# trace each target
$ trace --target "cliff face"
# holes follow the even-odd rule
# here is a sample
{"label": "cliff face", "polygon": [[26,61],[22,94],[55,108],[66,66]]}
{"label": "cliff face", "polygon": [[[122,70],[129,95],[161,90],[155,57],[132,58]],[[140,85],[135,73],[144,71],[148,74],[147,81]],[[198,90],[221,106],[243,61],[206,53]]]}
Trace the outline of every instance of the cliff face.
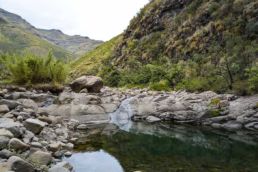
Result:
{"label": "cliff face", "polygon": [[[114,47],[109,51],[110,57],[102,65],[94,70],[96,74],[100,75],[111,85],[139,85],[150,86],[154,83],[159,83],[157,87],[162,86],[176,89],[177,88],[191,90],[206,90],[223,91],[251,87],[248,83],[255,74],[246,71],[258,71],[257,63],[258,59],[258,0],[151,0],[131,22],[126,31],[122,34]],[[90,71],[85,70],[78,73],[87,73]],[[112,80],[115,76],[117,83]],[[85,60],[84,64],[87,64],[87,57]]]}

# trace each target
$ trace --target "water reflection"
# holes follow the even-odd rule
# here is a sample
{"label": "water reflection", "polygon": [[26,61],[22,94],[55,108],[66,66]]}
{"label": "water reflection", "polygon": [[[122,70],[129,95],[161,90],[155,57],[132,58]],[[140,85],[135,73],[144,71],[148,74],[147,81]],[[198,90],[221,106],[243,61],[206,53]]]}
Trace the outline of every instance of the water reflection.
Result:
{"label": "water reflection", "polygon": [[74,165],[74,170],[77,172],[103,172],[107,171],[114,172],[122,172],[124,171],[119,163],[115,157],[114,159],[114,157],[103,150],[99,150],[101,151],[92,152],[78,153],[73,154],[73,156],[65,160],[69,162]]}
{"label": "water reflection", "polygon": [[[135,171],[150,172],[172,172],[176,171],[197,172],[211,172],[215,171],[230,172],[254,172],[258,171],[258,150],[257,141],[254,136],[250,136],[245,133],[229,133],[187,126],[177,126],[170,124],[154,124],[132,123],[128,133],[115,127],[113,127],[109,124],[101,129],[94,131],[92,136],[80,137],[80,143],[77,147],[77,151],[82,153],[75,153],[69,160],[75,167],[77,172],[107,172],[105,171],[115,172],[119,170],[131,172]],[[93,171],[95,166],[100,171]]]}

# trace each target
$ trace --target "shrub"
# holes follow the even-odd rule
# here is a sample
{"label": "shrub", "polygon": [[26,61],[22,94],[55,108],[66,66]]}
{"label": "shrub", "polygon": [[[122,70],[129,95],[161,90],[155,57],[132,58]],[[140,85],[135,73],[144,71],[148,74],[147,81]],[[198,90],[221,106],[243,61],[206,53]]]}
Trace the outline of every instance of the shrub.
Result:
{"label": "shrub", "polygon": [[214,106],[212,105],[216,106],[219,106],[221,102],[222,101],[218,98],[215,98],[211,100],[210,105]]}
{"label": "shrub", "polygon": [[153,83],[150,84],[149,87],[151,90],[160,91],[169,91],[170,90],[169,81],[165,80],[161,80],[161,81]]}
{"label": "shrub", "polygon": [[247,75],[249,79],[248,80],[248,86],[251,92],[258,92],[258,66],[255,66],[251,68],[252,69],[247,70]]}
{"label": "shrub", "polygon": [[63,62],[59,60],[56,60],[50,53],[48,56],[44,57],[38,57],[34,55],[28,54],[22,57],[14,55],[13,56],[7,55],[9,56],[2,56],[2,70],[4,69],[6,70],[8,74],[6,78],[14,83],[19,84],[30,84],[53,83],[64,83],[67,77],[68,71],[68,66]]}

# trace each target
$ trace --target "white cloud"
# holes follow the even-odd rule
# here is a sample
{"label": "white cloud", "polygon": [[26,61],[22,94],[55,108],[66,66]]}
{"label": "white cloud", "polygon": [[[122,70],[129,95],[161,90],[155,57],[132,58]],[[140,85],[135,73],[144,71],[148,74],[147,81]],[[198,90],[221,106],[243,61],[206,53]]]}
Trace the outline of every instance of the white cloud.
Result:
{"label": "white cloud", "polygon": [[0,7],[6,10],[20,15],[33,25],[39,28],[54,29],[59,29],[68,34],[72,35],[77,34],[91,37],[91,38],[103,40],[107,40],[121,33],[126,28],[130,21],[133,17],[149,0],[0,0]]}

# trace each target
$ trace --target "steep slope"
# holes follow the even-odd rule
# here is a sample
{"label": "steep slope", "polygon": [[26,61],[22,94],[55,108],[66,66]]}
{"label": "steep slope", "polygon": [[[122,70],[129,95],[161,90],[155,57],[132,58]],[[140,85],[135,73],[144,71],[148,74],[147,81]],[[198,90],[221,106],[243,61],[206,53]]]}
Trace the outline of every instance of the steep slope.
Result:
{"label": "steep slope", "polygon": [[[219,92],[234,89],[240,91],[247,92],[246,88],[258,91],[258,88],[250,85],[250,80],[254,81],[258,74],[256,74],[258,57],[258,0],[153,0],[141,10],[141,11],[131,22],[126,31],[122,34],[121,39],[110,53],[109,62],[111,64],[97,73],[103,76],[108,84],[116,86],[133,85],[145,85],[155,88],[162,88],[187,89],[191,91],[215,90]],[[112,78],[103,70],[112,71],[115,75],[117,82],[109,82]],[[82,72],[87,73],[87,70]]]}
{"label": "steep slope", "polygon": [[18,53],[31,52],[39,55],[43,55],[47,53],[51,50],[55,56],[60,57],[68,57],[77,56],[81,55],[90,50],[94,48],[102,42],[93,40],[86,37],[76,36],[69,36],[64,34],[60,31],[56,30],[48,30],[38,29],[33,26],[16,14],[10,13],[2,9],[0,9],[0,44],[1,45],[0,50],[2,52]]}

